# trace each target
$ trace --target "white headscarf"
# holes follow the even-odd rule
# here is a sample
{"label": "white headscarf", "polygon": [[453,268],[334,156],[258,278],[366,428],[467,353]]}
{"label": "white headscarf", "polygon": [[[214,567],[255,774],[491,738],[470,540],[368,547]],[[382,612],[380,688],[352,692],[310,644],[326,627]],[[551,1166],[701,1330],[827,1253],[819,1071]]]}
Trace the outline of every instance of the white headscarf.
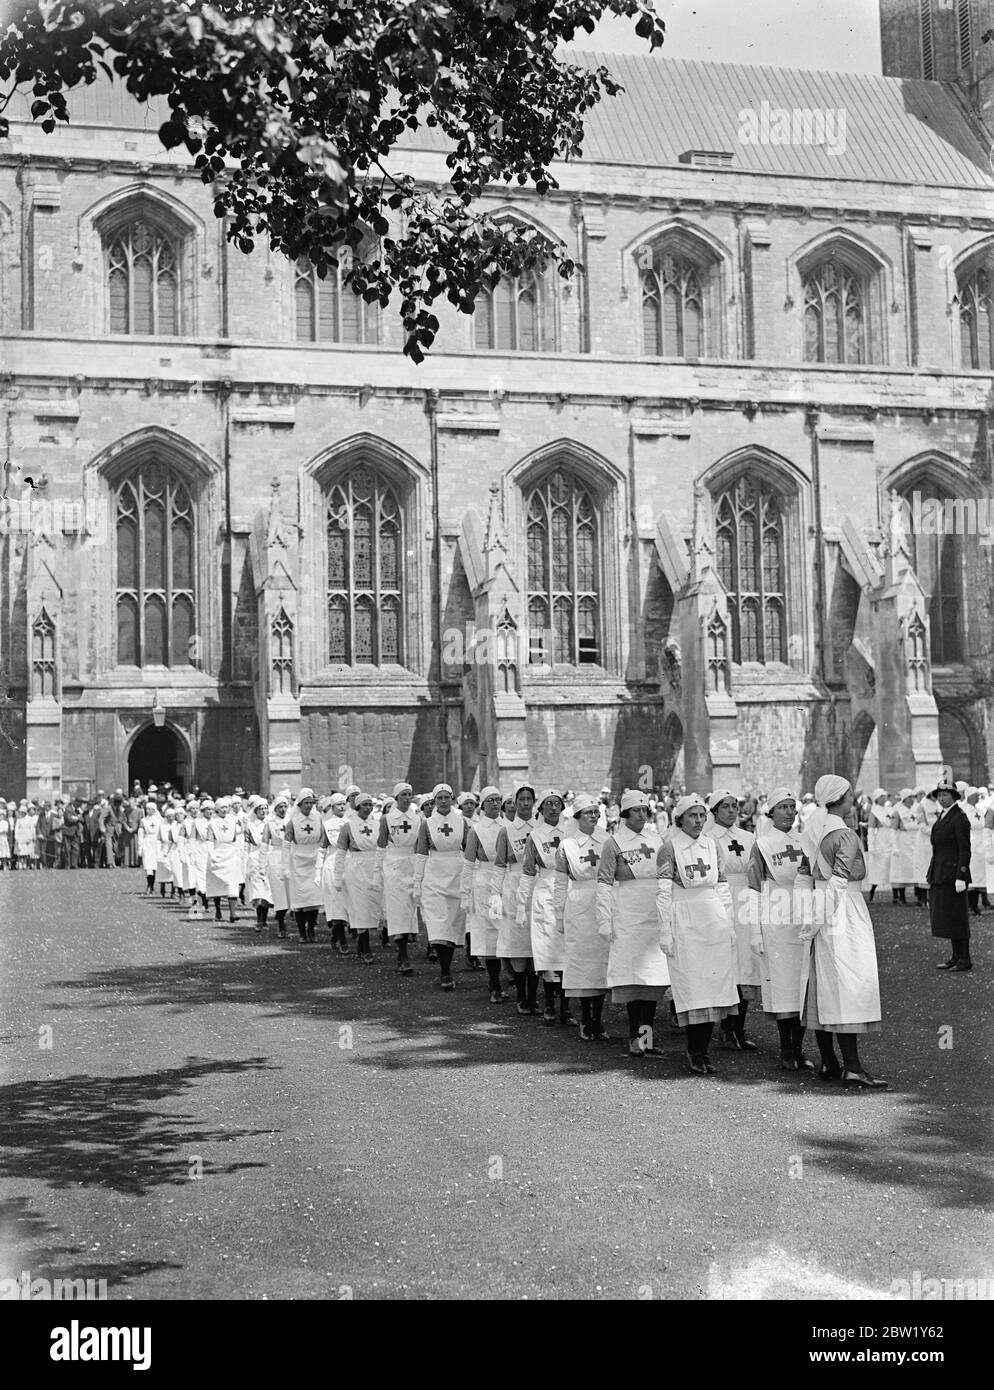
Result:
{"label": "white headscarf", "polygon": [[814,791],[817,809],[810,817],[801,836],[801,844],[808,858],[809,863],[813,865],[816,861],[821,842],[827,830],[829,821],[836,818],[830,817],[827,807],[840,801],[851,788],[850,781],[840,776],[831,774],[822,777],[816,782]]}

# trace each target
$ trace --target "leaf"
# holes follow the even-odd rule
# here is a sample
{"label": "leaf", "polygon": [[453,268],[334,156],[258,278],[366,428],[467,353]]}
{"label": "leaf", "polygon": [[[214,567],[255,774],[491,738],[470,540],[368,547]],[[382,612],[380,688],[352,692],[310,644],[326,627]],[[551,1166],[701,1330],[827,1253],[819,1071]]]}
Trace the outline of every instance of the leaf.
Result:
{"label": "leaf", "polygon": [[184,142],[186,135],[185,127],[180,123],[172,121],[166,121],[159,128],[158,134],[160,141],[166,149],[171,149]]}

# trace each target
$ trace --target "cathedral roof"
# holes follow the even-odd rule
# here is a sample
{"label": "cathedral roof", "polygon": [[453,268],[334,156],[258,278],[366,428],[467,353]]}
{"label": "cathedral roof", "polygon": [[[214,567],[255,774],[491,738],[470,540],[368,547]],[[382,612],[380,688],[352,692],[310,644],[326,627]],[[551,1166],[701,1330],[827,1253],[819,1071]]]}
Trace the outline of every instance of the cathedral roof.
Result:
{"label": "cathedral roof", "polygon": [[[991,152],[970,119],[959,90],[951,84],[878,76],[572,50],[569,56],[585,65],[605,64],[626,89],[615,98],[604,98],[587,117],[583,163],[654,168],[711,166],[715,172],[977,189],[994,188]],[[74,124],[155,131],[169,113],[164,98],[140,107],[120,84],[101,81],[69,95]],[[401,141],[406,149],[444,150],[448,145],[441,131],[424,127]],[[27,97],[19,114],[16,99],[8,110],[14,121],[27,115]]]}

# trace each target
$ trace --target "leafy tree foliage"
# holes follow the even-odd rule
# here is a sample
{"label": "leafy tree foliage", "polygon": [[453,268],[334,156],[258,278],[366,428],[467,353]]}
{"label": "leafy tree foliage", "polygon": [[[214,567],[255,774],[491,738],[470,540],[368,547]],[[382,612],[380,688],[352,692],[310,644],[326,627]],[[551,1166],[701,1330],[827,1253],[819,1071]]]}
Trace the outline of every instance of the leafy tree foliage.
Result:
{"label": "leafy tree foliage", "polygon": [[[470,313],[482,284],[503,273],[520,274],[540,264],[554,263],[565,278],[576,270],[564,246],[530,229],[497,223],[478,206],[484,188],[516,183],[544,194],[558,186],[549,166],[580,154],[585,115],[603,98],[621,90],[607,68],[569,61],[561,47],[609,13],[629,17],[650,48],[661,46],[664,27],[649,0],[344,0],[329,4],[311,0],[213,0],[12,0],[0,42],[0,82],[7,84],[0,113],[14,90],[30,89],[32,118],[48,133],[69,118],[66,93],[103,75],[123,82],[137,100],[166,96],[171,113],[158,132],[164,147],[189,150],[233,242],[246,253],[262,235],[289,258],[309,257],[322,275],[372,232],[378,248],[372,259],[347,258],[347,279],[366,300],[386,306],[397,293],[410,357],[420,362],[439,328],[431,307],[441,296]],[[438,128],[447,139],[448,185],[441,191],[420,187],[403,168],[399,140],[423,126]]]}

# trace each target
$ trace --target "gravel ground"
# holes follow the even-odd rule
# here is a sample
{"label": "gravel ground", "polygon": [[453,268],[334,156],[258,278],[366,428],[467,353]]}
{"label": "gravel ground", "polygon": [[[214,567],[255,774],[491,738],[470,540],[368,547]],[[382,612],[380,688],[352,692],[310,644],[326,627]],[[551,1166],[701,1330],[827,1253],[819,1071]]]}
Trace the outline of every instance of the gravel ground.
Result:
{"label": "gravel ground", "polygon": [[457,967],[455,993],[444,995],[419,949],[415,977],[399,978],[386,951],[369,968],[333,955],[323,925],[316,945],[257,937],[248,909],[236,926],[189,921],[175,905],[143,897],[139,871],[0,874],[0,1276],[105,1279],[110,1299],[319,1298],[890,1298],[893,1280],[994,1278],[990,1096],[993,911],[977,920],[973,974],[936,974],[944,945],[930,939],[924,909],[874,905],[885,1015],[884,1035],[866,1040],[864,1062],[893,1084],[888,1094],[853,1094],[778,1070],[775,1026],[757,1014],[752,1031],[763,1050],[749,1057],[715,1051],[720,1076],[700,1079],[684,1070],[682,1036],[663,1028],[663,1060],[632,1062],[622,1051],[623,1010],[606,1010],[616,1041],[597,1046],[488,1002],[485,976]]}

